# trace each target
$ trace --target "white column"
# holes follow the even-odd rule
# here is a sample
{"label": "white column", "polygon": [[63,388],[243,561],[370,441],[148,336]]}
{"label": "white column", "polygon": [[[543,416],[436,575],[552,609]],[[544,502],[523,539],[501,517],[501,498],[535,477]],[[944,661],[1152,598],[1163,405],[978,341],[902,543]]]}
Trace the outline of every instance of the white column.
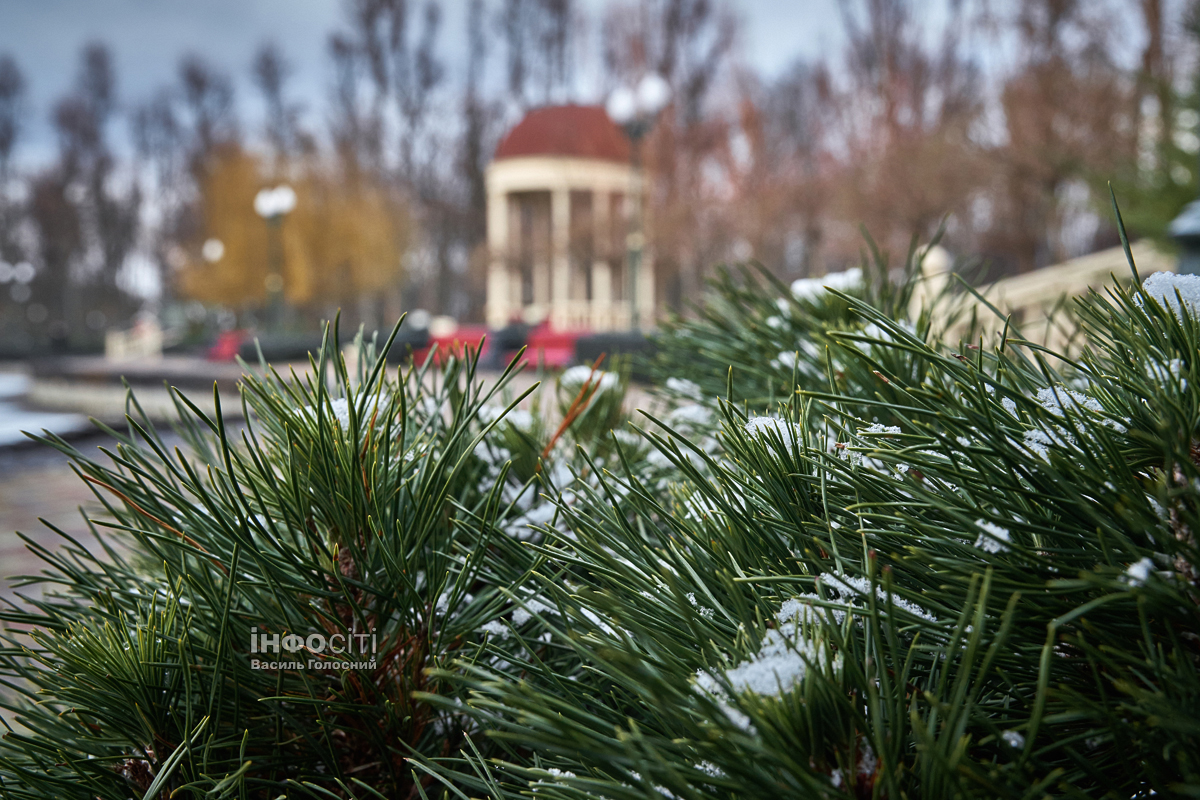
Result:
{"label": "white column", "polygon": [[550,306],[551,211],[550,206],[535,202],[533,207],[530,245],[532,281],[532,308],[527,308],[528,321],[539,322],[547,316]]}
{"label": "white column", "polygon": [[598,330],[611,329],[612,279],[611,269],[608,259],[612,252],[610,211],[611,197],[609,191],[597,189],[593,191],[592,201],[594,257],[591,280],[591,305],[589,312],[592,327]]}
{"label": "white column", "polygon": [[654,328],[655,318],[655,264],[653,250],[647,246],[643,251],[638,277],[637,298],[636,298],[639,314],[639,323],[646,328]]}
{"label": "white column", "polygon": [[551,193],[551,260],[551,298],[550,317],[552,325],[559,328],[566,328],[569,315],[570,289],[569,239],[570,229],[570,189],[565,185],[554,188]]}
{"label": "white column", "polygon": [[509,202],[508,194],[501,191],[489,191],[487,203],[487,236],[489,257],[487,286],[486,311],[487,322],[490,327],[496,328],[503,327],[512,315],[510,285],[508,272],[509,236],[508,226]]}

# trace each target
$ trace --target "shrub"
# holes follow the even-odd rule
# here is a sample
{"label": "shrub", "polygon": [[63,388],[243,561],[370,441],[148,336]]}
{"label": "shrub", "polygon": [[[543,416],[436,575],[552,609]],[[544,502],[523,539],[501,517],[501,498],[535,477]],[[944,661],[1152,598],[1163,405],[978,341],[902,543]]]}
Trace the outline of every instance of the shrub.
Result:
{"label": "shrub", "polygon": [[[391,374],[369,345],[355,370],[322,354],[305,377],[247,379],[243,394],[249,422],[239,437],[180,398],[184,450],[171,451],[136,411],[105,467],[53,439],[108,505],[104,529],[129,543],[102,559],[73,544],[46,558],[42,597],[0,614],[10,624],[0,672],[23,699],[9,707],[19,725],[0,744],[0,790],[7,797],[195,796],[673,798],[1138,797],[1200,794],[1200,592],[1196,575],[1200,488],[1200,278],[1157,276],[1081,300],[1074,309],[1089,344],[1078,358],[1044,352],[1007,325],[999,338],[947,343],[937,303],[909,316],[915,260],[893,286],[880,260],[831,289],[785,286],[751,270],[721,275],[699,321],[675,321],[658,341],[657,380],[673,403],[626,426],[623,373],[576,367],[556,381],[559,425],[518,409],[505,384],[480,384],[471,357]],[[335,635],[374,634],[375,662],[357,665],[252,668],[254,632]]]}
{"label": "shrub", "polygon": [[[477,720],[521,757],[489,762],[470,756],[480,790],[551,797],[1098,797],[1191,796],[1200,791],[1200,593],[1195,532],[1200,521],[1200,394],[1197,389],[1200,278],[1156,275],[1144,284],[1089,296],[1076,308],[1090,347],[1058,368],[1015,334],[973,346],[931,341],[860,297],[833,291],[849,325],[874,326],[879,333],[837,337],[854,393],[828,368],[796,367],[779,403],[702,393],[698,401],[714,411],[711,449],[666,423],[648,438],[677,470],[677,480],[653,484],[640,461],[559,503],[567,534],[546,530],[533,576],[556,647],[576,653],[586,674],[570,681],[536,659],[506,671],[473,664],[441,677],[470,689]],[[679,334],[689,343],[705,338],[733,351],[746,332],[727,333],[714,311]],[[730,308],[750,297],[721,278],[715,308]],[[683,358],[658,362],[676,380]]]}
{"label": "shrub", "polygon": [[129,424],[102,465],[53,436],[43,440],[66,454],[108,512],[90,523],[101,542],[120,541],[97,555],[68,540],[56,554],[39,549],[48,570],[19,584],[40,587],[42,596],[0,613],[8,624],[0,671],[17,700],[5,706],[16,723],[0,744],[0,794],[6,797],[144,797],[409,796],[421,790],[407,758],[457,753],[469,735],[461,714],[413,699],[417,690],[457,696],[430,668],[474,658],[485,636],[478,629],[511,602],[484,574],[486,547],[461,520],[477,515],[524,536],[529,520],[549,521],[530,474],[517,480],[512,469],[531,463],[505,448],[535,447],[541,434],[526,411],[504,415],[521,397],[497,406],[512,371],[488,387],[475,379],[475,360],[450,358],[440,370],[429,366],[390,373],[369,342],[357,366],[334,359],[336,335],[317,352],[308,375],[248,377],[241,390],[248,423],[238,432],[179,396],[179,431],[185,446],[171,448],[130,397]]}

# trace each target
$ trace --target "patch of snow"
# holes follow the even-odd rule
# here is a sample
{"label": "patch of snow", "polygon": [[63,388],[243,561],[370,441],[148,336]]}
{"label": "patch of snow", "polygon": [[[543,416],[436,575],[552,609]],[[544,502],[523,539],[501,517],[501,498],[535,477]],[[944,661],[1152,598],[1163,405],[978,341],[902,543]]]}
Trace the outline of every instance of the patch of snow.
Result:
{"label": "patch of snow", "polygon": [[617,388],[619,383],[618,376],[614,373],[598,369],[593,371],[591,367],[584,365],[578,365],[566,369],[559,378],[560,384],[582,387],[590,378],[592,387],[596,393],[605,392]]}
{"label": "patch of snow", "polygon": [[1144,587],[1154,570],[1154,563],[1148,556],[1143,558],[1132,564],[1127,569],[1122,577],[1122,581],[1133,587]]}
{"label": "patch of snow", "polygon": [[1138,306],[1143,306],[1143,295],[1152,298],[1164,307],[1172,310],[1178,318],[1182,318],[1181,300],[1193,317],[1200,315],[1200,275],[1178,274],[1167,272],[1156,272],[1142,281],[1141,292],[1134,295],[1134,301]]}
{"label": "patch of snow", "polygon": [[838,449],[838,456],[841,460],[849,462],[853,466],[863,466],[865,459],[861,452],[852,449],[848,444]]}
{"label": "patch of snow", "polygon": [[782,351],[770,362],[772,366],[790,372],[794,369],[804,372],[813,373],[818,373],[820,365],[824,356],[824,349],[810,341],[804,340],[797,343],[796,347],[791,350]]}
{"label": "patch of snow", "polygon": [[1009,549],[1006,543],[1011,541],[1009,530],[982,519],[978,519],[975,524],[984,532],[979,534],[973,546],[989,553],[997,553],[1004,552]]}
{"label": "patch of snow", "polygon": [[[889,329],[879,326],[874,322],[870,322],[863,329],[861,333],[865,336],[885,342],[895,342],[896,338]],[[917,330],[914,324],[906,320],[894,321],[895,325],[916,337]]]}
{"label": "patch of snow", "polygon": [[554,517],[558,507],[548,501],[531,507],[523,514],[504,524],[504,529],[507,534],[521,541],[526,541],[535,537],[541,533],[540,528],[550,524]]}
{"label": "patch of snow", "polygon": [[782,351],[770,362],[772,366],[785,370],[790,371],[796,368],[799,358],[797,353],[793,351]]}
{"label": "patch of snow", "polygon": [[[805,624],[811,624],[818,621],[818,615],[831,619],[836,625],[842,625],[847,615],[847,611],[840,608],[828,607],[828,601],[823,600],[816,594],[804,593],[788,599],[782,605],[777,617],[778,621],[783,622],[794,621]],[[820,605],[814,605],[812,601],[816,601]]]}
{"label": "patch of snow", "polygon": [[504,407],[492,405],[484,405],[479,408],[477,415],[481,422],[487,425],[503,418],[503,422],[508,424],[521,431],[530,431],[533,426],[533,416],[528,410],[520,409],[513,409],[504,415]]}
{"label": "patch of snow", "polygon": [[860,268],[853,268],[842,272],[830,273],[817,278],[804,278],[794,281],[791,285],[791,291],[794,297],[800,300],[817,300],[824,296],[827,288],[844,292],[859,288],[862,284],[862,272]]}
{"label": "patch of snow", "polygon": [[423,416],[430,419],[435,418],[439,418],[444,419],[442,412],[442,403],[435,398],[426,396],[418,402],[416,407]]}
{"label": "patch of snow", "polygon": [[1150,495],[1146,495],[1147,500],[1161,521],[1168,522],[1170,521],[1170,515],[1167,509],[1154,497]]}
{"label": "patch of snow", "polygon": [[[871,585],[868,579],[856,576],[840,576],[830,573],[824,573],[819,577],[822,584],[837,591],[845,597],[864,596],[871,594]],[[892,594],[890,598],[894,607],[905,610],[914,615],[935,623],[938,619],[926,610],[912,602]],[[889,597],[882,587],[877,586],[873,589],[875,596],[882,602],[887,603]]]}
{"label": "patch of snow", "polygon": [[509,633],[509,628],[502,622],[498,620],[493,620],[483,625],[480,630],[493,636],[500,637],[506,637]]}
{"label": "patch of snow", "polygon": [[1146,374],[1152,379],[1164,384],[1178,381],[1180,391],[1187,391],[1188,381],[1182,374],[1186,368],[1182,359],[1175,358],[1165,364],[1161,364],[1152,360],[1146,361]]}
{"label": "patch of snow", "polygon": [[1049,447],[1065,447],[1075,442],[1074,437],[1060,429],[1054,432],[1048,432],[1038,429],[1025,431],[1023,437],[1025,446],[1044,461],[1049,462]]}
{"label": "patch of snow", "polygon": [[691,380],[673,377],[669,377],[665,383],[665,387],[670,391],[680,396],[696,400],[701,399],[703,395],[700,386]]}
{"label": "patch of snow", "polygon": [[857,774],[867,776],[871,775],[875,772],[877,765],[877,759],[869,743],[862,742],[857,769]]}
{"label": "patch of snow", "polygon": [[687,426],[700,427],[707,427],[712,424],[713,414],[712,410],[699,404],[687,404],[672,410],[667,417],[667,423],[673,427]]}
{"label": "patch of snow", "polygon": [[[756,653],[736,666],[722,671],[698,670],[694,684],[696,691],[712,697],[730,720],[739,727],[748,731],[753,729],[749,717],[732,705],[717,674],[721,673],[733,691],[777,697],[793,689],[806,676],[810,662],[816,663],[825,653],[824,646],[805,640],[800,634],[800,623],[791,620],[798,614],[798,609],[785,603],[777,617],[778,627],[767,630]],[[835,655],[831,665],[836,669],[840,667],[841,655]]]}
{"label": "patch of snow", "polygon": [[701,522],[711,517],[722,513],[720,508],[715,501],[709,498],[700,492],[694,492],[683,501],[684,513],[684,518]]}
{"label": "patch of snow", "polygon": [[613,436],[622,447],[629,450],[635,450],[641,447],[645,442],[640,435],[633,431],[623,428],[617,428],[612,431]]}
{"label": "patch of snow", "polygon": [[1082,408],[1099,413],[1103,413],[1103,408],[1097,400],[1080,392],[1067,389],[1049,388],[1043,388],[1038,391],[1037,400],[1040,405],[1055,416],[1063,416],[1063,407]]}
{"label": "patch of snow", "polygon": [[512,621],[514,625],[519,626],[524,624],[533,618],[533,614],[557,614],[558,610],[556,606],[550,605],[533,598],[522,601],[523,606],[514,610],[512,616]]}
{"label": "patch of snow", "polygon": [[714,611],[711,609],[700,605],[696,599],[695,593],[689,592],[686,597],[691,605],[696,608],[701,617],[708,619],[712,619],[714,615]]}
{"label": "patch of snow", "polygon": [[0,373],[0,447],[29,442],[23,431],[39,433],[46,431],[65,436],[88,430],[92,425],[85,416],[80,414],[36,411],[25,408],[19,401],[26,389],[28,381],[25,376]]}
{"label": "patch of snow", "polygon": [[[1038,391],[1037,400],[1040,405],[1056,417],[1064,417],[1064,407],[1076,410],[1084,410],[1104,415],[1104,409],[1096,399],[1080,392],[1062,388],[1044,388]],[[1119,432],[1125,432],[1125,426],[1113,420],[1106,419],[1102,421]]]}
{"label": "patch of snow", "polygon": [[[341,430],[348,431],[350,426],[350,422],[349,401],[345,398],[338,398],[330,401],[328,406],[322,405],[322,409],[331,411]],[[310,405],[303,408],[302,412],[315,419],[319,416],[315,406]]]}
{"label": "patch of snow", "polygon": [[586,608],[581,608],[580,612],[583,617],[593,624],[603,632],[613,637],[617,637],[617,631],[597,614],[591,610]]}
{"label": "patch of snow", "polygon": [[767,631],[757,655],[724,673],[734,691],[749,691],[757,694],[776,696],[791,689],[803,679],[807,672],[807,663],[804,656],[816,657],[815,649],[808,642],[798,641],[792,647],[781,630],[773,629]]}
{"label": "patch of snow", "polygon": [[765,440],[769,442],[772,435],[777,436],[785,443],[801,440],[802,432],[799,426],[787,420],[770,416],[752,417],[745,425],[745,430],[752,438]]}

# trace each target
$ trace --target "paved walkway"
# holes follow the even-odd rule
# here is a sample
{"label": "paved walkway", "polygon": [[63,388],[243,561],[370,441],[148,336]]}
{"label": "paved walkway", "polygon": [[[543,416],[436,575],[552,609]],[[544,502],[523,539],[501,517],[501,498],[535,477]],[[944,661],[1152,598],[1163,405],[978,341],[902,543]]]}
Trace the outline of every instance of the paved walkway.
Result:
{"label": "paved walkway", "polygon": [[[87,525],[76,509],[91,502],[95,499],[86,484],[71,472],[66,459],[53,449],[32,443],[22,432],[48,429],[63,436],[76,436],[93,428],[81,414],[31,410],[20,403],[29,387],[29,377],[22,371],[0,371],[0,597],[9,598],[13,592],[8,579],[13,576],[40,572],[44,565],[15,533],[20,531],[51,550],[63,540],[38,520],[43,517],[70,535],[93,544]],[[92,436],[78,441],[81,448],[91,449],[110,440],[103,436]]]}
{"label": "paved walkway", "polygon": [[[14,591],[8,581],[13,576],[40,573],[45,565],[17,535],[18,530],[46,549],[55,550],[64,541],[38,519],[43,518],[96,553],[98,548],[79,510],[80,506],[95,512],[101,508],[87,484],[72,472],[67,458],[47,447],[31,446],[0,451],[0,597],[11,597]],[[75,446],[84,452],[95,452],[97,447],[111,445],[112,439],[99,435],[75,441]]]}

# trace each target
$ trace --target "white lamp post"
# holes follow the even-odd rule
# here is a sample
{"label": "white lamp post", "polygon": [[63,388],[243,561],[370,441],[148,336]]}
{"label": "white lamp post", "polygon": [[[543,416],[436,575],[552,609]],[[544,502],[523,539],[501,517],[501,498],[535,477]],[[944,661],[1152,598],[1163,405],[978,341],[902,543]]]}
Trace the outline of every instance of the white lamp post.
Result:
{"label": "white lamp post", "polygon": [[269,273],[264,282],[268,298],[268,322],[271,327],[278,328],[282,322],[283,303],[282,248],[279,229],[284,217],[295,208],[296,194],[290,186],[283,184],[272,189],[266,188],[259,191],[254,198],[254,211],[266,221],[268,226],[270,254]]}
{"label": "white lamp post", "polygon": [[631,142],[631,203],[630,228],[626,241],[629,270],[629,292],[631,312],[631,327],[636,330],[639,326],[639,312],[637,300],[638,275],[645,243],[643,227],[643,182],[641,150],[641,141],[651,129],[659,114],[669,102],[672,90],[666,80],[656,73],[649,73],[639,80],[635,87],[620,86],[610,94],[605,107],[611,119],[624,129]]}
{"label": "white lamp post", "polygon": [[201,250],[201,254],[205,261],[211,264],[215,264],[221,260],[225,251],[225,246],[221,240],[214,238],[209,238],[203,244]]}

